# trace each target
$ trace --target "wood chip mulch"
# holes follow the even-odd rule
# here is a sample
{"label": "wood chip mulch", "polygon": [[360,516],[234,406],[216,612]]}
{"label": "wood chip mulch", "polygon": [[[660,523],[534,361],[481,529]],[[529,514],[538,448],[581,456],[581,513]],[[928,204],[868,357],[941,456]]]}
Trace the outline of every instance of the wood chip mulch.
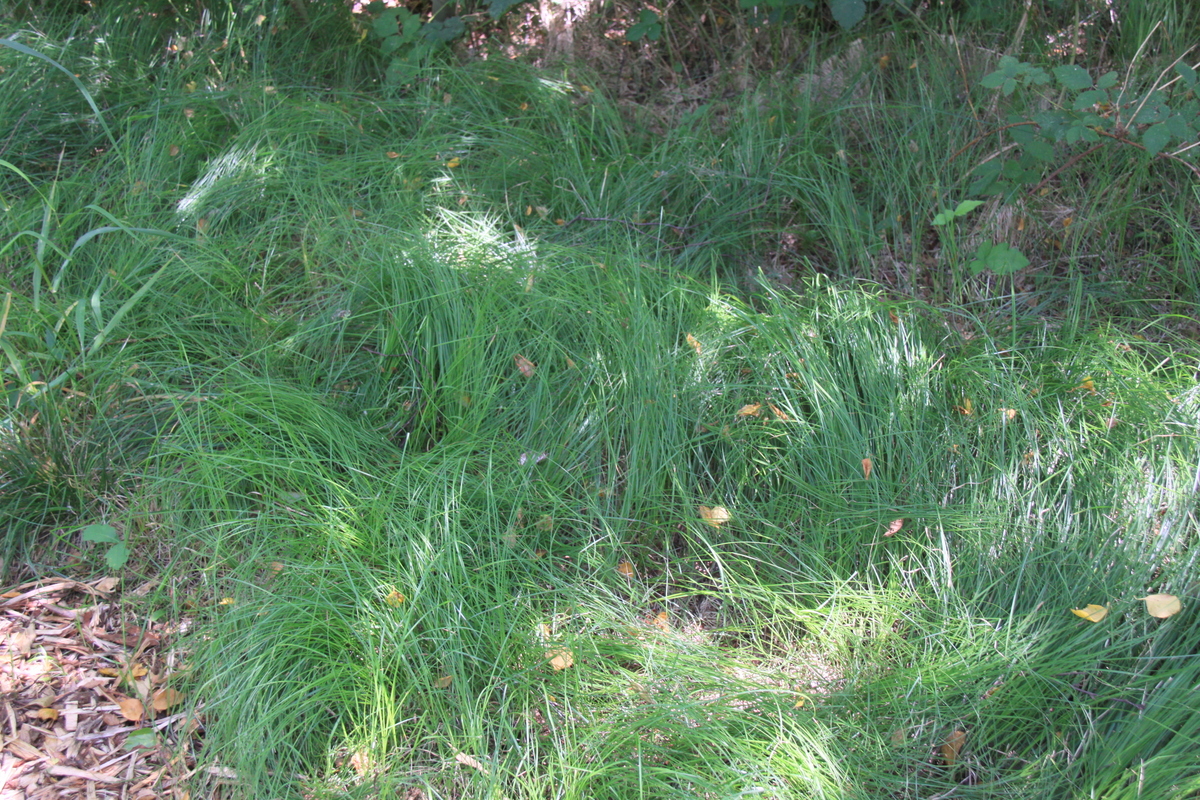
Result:
{"label": "wood chip mulch", "polygon": [[182,655],[166,646],[171,631],[166,624],[140,619],[117,596],[117,579],[107,578],[87,583],[66,579],[36,581],[0,594],[0,799],[5,800],[38,800],[53,798],[148,800],[155,798],[189,799],[185,784],[195,769],[203,726],[172,679],[181,668]]}

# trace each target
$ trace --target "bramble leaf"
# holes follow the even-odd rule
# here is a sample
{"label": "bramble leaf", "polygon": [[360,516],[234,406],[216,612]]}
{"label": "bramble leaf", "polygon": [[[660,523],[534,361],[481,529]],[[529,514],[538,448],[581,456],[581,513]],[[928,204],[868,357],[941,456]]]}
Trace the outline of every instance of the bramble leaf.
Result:
{"label": "bramble leaf", "polygon": [[1055,67],[1053,73],[1060,84],[1069,89],[1079,91],[1092,87],[1093,81],[1090,75],[1080,66],[1072,64]]}

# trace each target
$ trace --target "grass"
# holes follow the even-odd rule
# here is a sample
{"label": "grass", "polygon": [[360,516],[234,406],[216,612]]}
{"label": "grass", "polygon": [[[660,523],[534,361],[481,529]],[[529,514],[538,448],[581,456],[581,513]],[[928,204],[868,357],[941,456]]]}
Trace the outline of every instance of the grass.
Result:
{"label": "grass", "polygon": [[[646,135],[589,77],[492,60],[431,69],[403,92],[370,85],[373,63],[338,27],[306,80],[296,65],[320,27],[273,35],[228,19],[184,43],[166,22],[106,50],[134,21],[113,16],[83,38],[78,21],[46,20],[11,33],[80,76],[118,140],[111,146],[75,86],[46,62],[0,47],[4,70],[0,251],[5,402],[0,455],[7,574],[99,574],[102,551],[69,562],[85,523],[116,525],[132,552],[124,584],[158,583],[139,611],[189,623],[183,686],[204,721],[202,758],[236,773],[197,772],[194,797],[378,797],[418,788],[427,797],[1193,797],[1197,789],[1196,470],[1194,193],[1166,191],[1175,178],[1113,153],[1088,187],[1065,182],[1052,199],[1081,218],[1067,233],[1048,200],[1025,200],[1040,233],[1023,244],[1037,265],[1011,282],[969,275],[928,237],[931,214],[961,198],[972,162],[946,159],[977,136],[955,52],[920,49],[921,74],[868,71],[862,93],[810,103],[773,78],[741,97],[693,109],[663,136]],[[1139,599],[1154,592],[1179,595],[1183,613],[1155,620]],[[922,42],[895,39],[893,62],[905,67]],[[1099,624],[1069,613],[1091,602],[1111,609]],[[163,40],[193,47],[191,57],[163,55]]]}

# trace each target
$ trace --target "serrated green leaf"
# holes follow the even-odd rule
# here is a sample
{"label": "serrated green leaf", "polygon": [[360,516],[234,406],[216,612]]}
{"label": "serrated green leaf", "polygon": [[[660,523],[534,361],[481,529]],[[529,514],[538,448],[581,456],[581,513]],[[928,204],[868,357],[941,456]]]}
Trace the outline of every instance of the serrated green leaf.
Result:
{"label": "serrated green leaf", "polygon": [[1158,123],[1148,128],[1142,135],[1142,143],[1149,155],[1154,156],[1163,150],[1170,141],[1172,136],[1166,123]]}
{"label": "serrated green leaf", "polygon": [[1195,128],[1190,125],[1187,119],[1183,114],[1177,113],[1171,117],[1164,123],[1173,136],[1183,141],[1191,141],[1195,136],[1196,132]]}
{"label": "serrated green leaf", "polygon": [[125,566],[129,559],[130,553],[128,549],[124,543],[117,543],[110,548],[105,556],[106,561],[110,569],[117,570]]}
{"label": "serrated green leaf", "polygon": [[1055,160],[1055,153],[1053,145],[1043,140],[1033,140],[1026,145],[1025,152],[1038,161],[1045,163],[1053,163]]}
{"label": "serrated green leaf", "polygon": [[975,258],[968,266],[973,275],[977,275],[988,269],[998,275],[1006,275],[1017,271],[1029,265],[1029,261],[1020,251],[1013,248],[1007,243],[982,242],[976,251]]}
{"label": "serrated green leaf", "polygon": [[1004,96],[1011,96],[1015,90],[1017,85],[1016,81],[1010,77],[1004,81],[1001,87],[1001,91]]}
{"label": "serrated green leaf", "polygon": [[381,53],[386,56],[390,55],[406,43],[397,35],[385,37],[381,44]]}
{"label": "serrated green leaf", "polygon": [[1196,70],[1184,62],[1182,61],[1176,63],[1174,68],[1189,88],[1194,88],[1197,86],[1198,78]]}
{"label": "serrated green leaf", "polygon": [[1077,96],[1073,104],[1073,110],[1078,111],[1082,111],[1089,108],[1098,103],[1108,102],[1108,92],[1101,89],[1091,89],[1082,92]]}
{"label": "serrated green leaf", "polygon": [[1077,91],[1087,89],[1093,86],[1093,80],[1086,70],[1076,64],[1058,66],[1053,69],[1053,74],[1060,84],[1069,89]]}
{"label": "serrated green leaf", "polygon": [[1038,126],[1025,124],[1012,127],[1007,130],[1008,136],[1015,142],[1022,145],[1027,144],[1034,139],[1038,132]]}
{"label": "serrated green leaf", "polygon": [[437,43],[449,43],[459,38],[465,33],[466,27],[461,17],[455,16],[442,20],[434,20],[426,23],[421,32],[425,39]]}
{"label": "serrated green leaf", "polygon": [[124,745],[125,749],[130,750],[138,748],[151,748],[156,747],[158,743],[157,734],[153,728],[142,728],[130,732],[127,737]]}
{"label": "serrated green leaf", "polygon": [[100,543],[115,544],[121,542],[114,527],[106,524],[93,524],[84,528],[82,532],[82,537],[83,541]]}
{"label": "serrated green leaf", "polygon": [[1004,187],[998,179],[1002,165],[997,159],[983,164],[972,172],[974,180],[968,189],[968,193],[974,195],[990,195],[1002,191]]}
{"label": "serrated green leaf", "polygon": [[989,89],[997,89],[1005,82],[1006,76],[1000,71],[996,71],[985,76],[980,80],[980,85]]}
{"label": "serrated green leaf", "polygon": [[410,14],[403,22],[400,36],[407,42],[414,42],[421,34],[423,23],[421,18],[415,15]]}
{"label": "serrated green leaf", "polygon": [[398,19],[402,11],[407,13],[407,9],[397,8],[393,8],[385,11],[374,21],[372,29],[375,36],[382,38],[397,34],[399,30]]}
{"label": "serrated green leaf", "polygon": [[1005,78],[1011,78],[1015,77],[1019,74],[1021,65],[1019,61],[1014,57],[1010,56],[1002,56],[998,63],[999,71]]}
{"label": "serrated green leaf", "polygon": [[489,14],[494,20],[498,20],[502,16],[511,8],[521,2],[521,0],[491,0],[489,7]]}
{"label": "serrated green leaf", "polygon": [[1019,181],[1023,179],[1026,171],[1019,162],[1012,160],[1008,160],[1003,165],[1001,172],[1002,176],[1010,180],[1015,180]]}
{"label": "serrated green leaf", "polygon": [[832,16],[843,30],[851,28],[861,20],[865,14],[866,8],[864,0],[829,0],[829,8]]}
{"label": "serrated green leaf", "polygon": [[1099,78],[1096,83],[1097,88],[1102,89],[1109,89],[1114,87],[1118,82],[1119,78],[1117,72],[1113,71],[1110,71]]}

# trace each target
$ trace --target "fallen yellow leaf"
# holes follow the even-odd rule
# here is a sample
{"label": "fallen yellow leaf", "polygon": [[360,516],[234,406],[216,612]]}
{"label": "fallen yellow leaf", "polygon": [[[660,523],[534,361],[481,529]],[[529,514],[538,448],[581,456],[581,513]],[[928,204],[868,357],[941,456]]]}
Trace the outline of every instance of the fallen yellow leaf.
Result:
{"label": "fallen yellow leaf", "polygon": [[1182,608],[1180,599],[1174,595],[1166,594],[1154,594],[1142,598],[1145,602],[1148,613],[1152,616],[1159,618],[1167,618],[1180,612]]}
{"label": "fallen yellow leaf", "polygon": [[873,461],[869,458],[864,458],[862,461],[862,467],[865,479],[869,480],[873,467]]}
{"label": "fallen yellow leaf", "polygon": [[668,615],[666,611],[662,611],[652,617],[646,618],[646,623],[651,626],[658,628],[665,632],[669,632],[670,628]]}
{"label": "fallen yellow leaf", "polygon": [[439,689],[444,689],[449,687],[453,681],[453,676],[449,675],[444,675],[436,680],[434,683],[435,687]]}
{"label": "fallen yellow leaf", "polygon": [[533,376],[536,366],[535,364],[523,356],[518,354],[514,358],[515,363],[520,372],[526,377],[528,378]]}
{"label": "fallen yellow leaf", "polygon": [[940,749],[941,756],[946,766],[953,766],[958,759],[965,743],[966,735],[964,731],[955,729],[947,738],[945,742]]}
{"label": "fallen yellow leaf", "polygon": [[1094,623],[1099,622],[1104,619],[1109,610],[1104,606],[1095,604],[1090,604],[1082,609],[1072,609],[1073,614]]}
{"label": "fallen yellow leaf", "polygon": [[905,521],[902,517],[901,519],[892,520],[883,536],[891,536],[900,531],[904,525]]}
{"label": "fallen yellow leaf", "polygon": [[757,417],[762,406],[761,402],[753,404],[748,404],[743,406],[736,412],[736,416],[741,417],[753,416]]}
{"label": "fallen yellow leaf", "polygon": [[399,157],[401,155],[395,151],[386,151],[386,157],[390,159],[394,159]]}
{"label": "fallen yellow leaf", "polygon": [[476,759],[473,757],[463,753],[458,753],[455,757],[455,759],[458,763],[486,774],[488,774],[488,770]]}
{"label": "fallen yellow leaf", "polygon": [[114,590],[118,584],[120,579],[116,577],[106,577],[94,584],[94,588],[100,593],[105,594]]}
{"label": "fallen yellow leaf", "polygon": [[398,607],[406,601],[406,596],[396,590],[392,590],[386,597],[385,600],[388,605],[392,607]]}
{"label": "fallen yellow leaf", "polygon": [[768,406],[776,417],[776,419],[782,422],[790,422],[791,420],[790,416],[788,415],[773,404],[768,403]]}
{"label": "fallen yellow leaf", "polygon": [[172,688],[166,687],[155,692],[152,697],[152,704],[156,711],[164,711],[180,703],[183,699],[182,693]]}
{"label": "fallen yellow leaf", "polygon": [[140,699],[127,697],[117,701],[118,708],[125,719],[131,722],[139,722],[142,718],[144,714],[144,707]]}
{"label": "fallen yellow leaf", "polygon": [[563,648],[551,648],[546,651],[546,656],[549,660],[551,665],[557,672],[568,668],[572,666],[574,662],[573,655],[569,649]]}
{"label": "fallen yellow leaf", "polygon": [[692,334],[688,333],[685,338],[689,346],[691,346],[698,356],[702,353],[702,345]]}
{"label": "fallen yellow leaf", "polygon": [[446,167],[451,168],[456,168],[460,165],[461,161],[459,157],[453,157],[445,163]]}
{"label": "fallen yellow leaf", "polygon": [[621,561],[617,566],[616,570],[621,575],[627,578],[632,578],[635,573],[633,566],[629,561]]}
{"label": "fallen yellow leaf", "polygon": [[970,398],[964,397],[961,405],[955,407],[962,415],[969,416],[973,414],[973,404]]}
{"label": "fallen yellow leaf", "polygon": [[59,717],[59,711],[50,707],[45,707],[38,710],[35,715],[37,719],[49,722],[55,722]]}
{"label": "fallen yellow leaf", "polygon": [[699,513],[706,523],[716,528],[727,522],[731,519],[731,515],[725,507],[721,506],[709,507],[701,505],[699,507]]}

